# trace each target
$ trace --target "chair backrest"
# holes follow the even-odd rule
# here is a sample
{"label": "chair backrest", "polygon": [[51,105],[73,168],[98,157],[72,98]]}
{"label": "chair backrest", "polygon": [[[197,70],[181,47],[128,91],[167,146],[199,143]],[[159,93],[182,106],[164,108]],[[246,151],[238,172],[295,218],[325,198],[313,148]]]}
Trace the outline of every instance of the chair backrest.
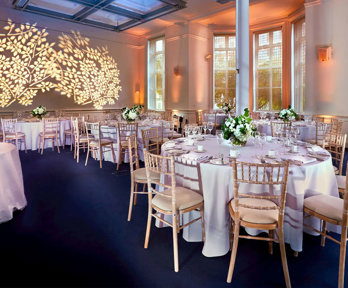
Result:
{"label": "chair backrest", "polygon": [[58,135],[59,125],[59,119],[57,118],[44,118],[42,121],[43,129],[43,133],[44,135],[51,134],[55,134],[56,137]]}
{"label": "chair backrest", "polygon": [[14,133],[17,134],[17,119],[7,119],[1,118],[2,129],[3,133],[3,141],[5,141],[6,134],[10,133]]}
{"label": "chair backrest", "polygon": [[[289,162],[287,161],[282,163],[272,164],[267,163],[263,164],[241,162],[237,162],[236,159],[232,159],[231,167],[232,166],[234,185],[234,196],[236,208],[236,216],[239,207],[261,210],[278,210],[279,214],[279,223],[283,220],[288,176]],[[263,193],[240,193],[239,188],[242,183],[262,185],[267,185],[269,188],[269,192]],[[274,202],[277,206],[270,206],[258,205],[256,200],[252,206],[240,203],[239,200],[242,198],[265,199]],[[276,189],[278,185],[279,189]]]}
{"label": "chair backrest", "polygon": [[163,140],[165,138],[172,139],[174,135],[174,122],[172,121],[165,121],[167,122],[162,121],[161,132],[161,139]]}
{"label": "chair backrest", "polygon": [[85,126],[86,130],[88,145],[89,145],[91,141],[98,141],[99,145],[100,148],[101,146],[101,138],[100,123],[98,122],[85,122]]}
{"label": "chair backrest", "polygon": [[146,129],[142,130],[142,134],[143,146],[148,151],[154,154],[158,155],[159,153],[159,143],[158,128],[148,128],[150,129]]}
{"label": "chair backrest", "polygon": [[275,137],[277,133],[278,132],[282,134],[281,136],[285,136],[286,129],[291,127],[291,122],[277,121],[271,121],[271,133],[272,137]]}
{"label": "chair backrest", "polygon": [[[343,195],[344,201],[343,213],[342,222],[342,228],[348,226],[348,173],[348,162],[347,160],[346,177],[346,183],[345,190]],[[344,231],[344,229],[341,230]]]}
{"label": "chair backrest", "polygon": [[[159,194],[171,200],[173,214],[176,211],[175,206],[176,201],[175,192],[176,187],[175,170],[175,165],[174,156],[166,156],[156,155],[151,153],[144,149],[144,158],[147,178],[149,190],[149,201],[151,201],[152,193]],[[157,180],[153,177],[149,176],[154,173],[161,175],[160,180]],[[165,194],[160,192],[167,189],[171,189],[171,193]]]}
{"label": "chair backrest", "polygon": [[73,116],[71,120],[73,133],[75,141],[75,142],[79,143],[80,137],[80,131],[79,122],[79,118],[75,117],[75,119]]}
{"label": "chair backrest", "polygon": [[319,119],[319,122],[318,120],[314,123],[316,123],[316,144],[318,145],[322,145],[320,146],[325,147],[325,143],[329,134],[330,134],[331,128],[332,127],[331,122],[329,123],[322,121],[322,119]]}
{"label": "chair backrest", "polygon": [[339,175],[342,175],[343,164],[345,151],[346,141],[347,135],[345,134],[329,134],[327,137],[326,150],[329,151],[332,157],[333,164],[337,167],[339,171]]}
{"label": "chair backrest", "polygon": [[130,135],[132,136],[128,137],[128,148],[129,156],[130,172],[132,173],[137,169],[139,169],[139,163],[138,150],[137,139],[136,135]]}
{"label": "chair backrest", "polygon": [[117,127],[118,127],[117,131],[118,135],[118,143],[127,142],[129,137],[133,135],[137,136],[138,132],[138,124],[136,123],[121,123],[119,122]]}
{"label": "chair backrest", "polygon": [[343,121],[341,121],[335,118],[331,118],[331,129],[330,133],[333,134],[338,134],[342,132],[343,125]]}

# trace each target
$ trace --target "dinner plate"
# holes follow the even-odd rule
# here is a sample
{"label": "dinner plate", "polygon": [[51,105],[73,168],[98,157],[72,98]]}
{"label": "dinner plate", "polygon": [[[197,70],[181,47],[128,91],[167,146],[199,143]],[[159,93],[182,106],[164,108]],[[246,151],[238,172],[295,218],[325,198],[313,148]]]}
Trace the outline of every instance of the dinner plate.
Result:
{"label": "dinner plate", "polygon": [[211,164],[218,165],[224,165],[229,164],[229,160],[225,158],[224,158],[222,163],[221,158],[214,158],[216,159],[211,159],[210,162]]}
{"label": "dinner plate", "polygon": [[267,158],[273,159],[277,159],[279,157],[276,155],[266,155]]}
{"label": "dinner plate", "polygon": [[207,151],[205,149],[201,150],[194,149],[193,152],[198,153],[203,153]]}

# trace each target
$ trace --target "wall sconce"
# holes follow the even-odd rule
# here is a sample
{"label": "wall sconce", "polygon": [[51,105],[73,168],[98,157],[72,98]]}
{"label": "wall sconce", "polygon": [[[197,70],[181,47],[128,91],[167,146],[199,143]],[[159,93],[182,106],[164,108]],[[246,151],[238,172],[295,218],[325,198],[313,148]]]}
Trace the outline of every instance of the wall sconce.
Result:
{"label": "wall sconce", "polygon": [[175,66],[173,70],[175,76],[179,76],[183,73],[182,72],[181,70],[182,70],[180,66]]}
{"label": "wall sconce", "polygon": [[331,59],[332,55],[332,47],[330,46],[322,46],[324,47],[319,47],[318,50],[318,60],[321,61],[329,61]]}
{"label": "wall sconce", "polygon": [[205,60],[208,61],[209,61],[210,58],[212,58],[212,54],[208,54],[205,56]]}

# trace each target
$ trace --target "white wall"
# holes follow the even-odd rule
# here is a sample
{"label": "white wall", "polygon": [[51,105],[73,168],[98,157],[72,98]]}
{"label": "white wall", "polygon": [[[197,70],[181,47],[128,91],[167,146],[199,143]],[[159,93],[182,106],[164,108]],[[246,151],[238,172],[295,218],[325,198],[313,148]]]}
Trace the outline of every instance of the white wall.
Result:
{"label": "white wall", "polygon": [[[306,97],[305,110],[317,114],[348,116],[348,94],[347,90],[348,76],[348,59],[347,55],[348,49],[348,36],[347,32],[348,22],[348,1],[344,0],[322,0],[306,4],[306,89]],[[318,59],[318,46],[331,45],[333,50],[332,60],[326,62],[320,62]]]}
{"label": "white wall", "polygon": [[[14,23],[37,23],[38,28],[46,28],[49,34],[47,38],[51,42],[58,42],[58,37],[63,32],[68,34],[71,30],[80,31],[83,36],[90,38],[90,47],[103,46],[107,46],[110,54],[116,60],[120,73],[120,77],[122,89],[119,100],[113,105],[103,107],[106,108],[121,108],[128,105],[133,105],[133,103],[143,101],[144,95],[144,90],[143,73],[144,69],[143,58],[144,50],[142,44],[142,38],[130,35],[124,32],[118,33],[91,27],[84,25],[56,19],[26,12],[19,11],[11,8],[11,0],[0,0],[0,23],[1,33],[3,33],[2,27],[6,26],[9,17]],[[49,110],[66,109],[93,109],[92,104],[83,106],[73,103],[73,100],[61,95],[61,94],[52,90],[44,93],[41,92],[35,97],[32,106],[24,106],[17,104],[13,104],[6,108],[0,108],[0,113],[6,111],[30,110],[39,105],[45,105]],[[140,88],[139,93],[136,93],[136,87]]]}

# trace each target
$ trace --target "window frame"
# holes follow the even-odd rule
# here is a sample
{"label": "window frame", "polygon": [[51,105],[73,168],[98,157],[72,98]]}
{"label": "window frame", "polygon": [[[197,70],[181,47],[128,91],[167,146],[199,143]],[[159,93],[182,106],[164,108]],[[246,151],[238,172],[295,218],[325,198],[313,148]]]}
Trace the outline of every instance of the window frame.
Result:
{"label": "window frame", "polygon": [[[148,39],[147,52],[147,106],[148,110],[157,111],[161,112],[165,111],[165,79],[166,75],[165,62],[166,64],[165,57],[165,37],[166,36],[163,35]],[[157,101],[156,99],[156,95],[152,95],[151,90],[156,90],[156,79],[155,75],[157,70],[156,69],[156,56],[163,54],[163,60],[162,83],[162,109],[157,109],[156,105]],[[161,40],[163,41],[163,47],[162,51],[158,52],[152,52],[152,42],[155,47],[156,45],[156,41]],[[152,83],[150,83],[151,79],[151,76],[155,78],[154,80],[154,87],[152,87]],[[154,107],[152,107],[152,102],[154,102]],[[151,72],[152,68],[154,72]],[[155,67],[154,69],[152,65]],[[155,99],[152,98],[155,97]]]}
{"label": "window frame", "polygon": [[[253,48],[252,55],[253,65],[252,76],[253,88],[252,92],[253,106],[253,111],[262,112],[267,112],[271,113],[274,112],[278,112],[283,109],[284,103],[287,99],[284,99],[284,75],[285,71],[284,54],[284,47],[285,43],[284,40],[286,36],[283,25],[279,25],[264,29],[251,31],[252,35],[252,44]],[[270,37],[269,42],[271,43],[273,39],[273,32],[280,31],[282,35],[282,40],[279,46],[281,47],[281,77],[280,81],[281,85],[281,104],[279,110],[273,110],[272,103],[273,98],[272,91],[273,87],[272,82],[272,65],[268,68],[270,72],[270,86],[268,87],[270,91],[270,97],[269,102],[271,106],[269,110],[262,110],[258,109],[257,104],[257,96],[256,92],[257,88],[257,81],[258,81],[256,76],[257,72],[257,64],[258,62],[256,58],[256,52],[259,47],[256,42],[257,35],[265,33],[270,33]],[[268,44],[270,45],[266,46],[270,48],[270,61],[272,61],[272,49],[277,46],[273,44]],[[278,66],[273,68],[279,68]],[[275,87],[276,88],[280,87]]]}
{"label": "window frame", "polygon": [[[219,110],[221,109],[217,107],[215,99],[215,88],[216,90],[215,81],[215,71],[216,73],[215,64],[215,51],[226,51],[224,52],[231,51],[235,51],[234,56],[235,54],[235,64],[237,64],[236,61],[237,61],[236,56],[237,50],[236,35],[235,31],[230,33],[214,33],[213,36],[213,64],[213,92],[213,110]],[[215,48],[215,37],[225,37],[225,48]],[[228,48],[228,37],[232,37],[231,36],[235,38],[235,48]],[[225,69],[225,77],[228,79],[228,71],[236,71],[236,67],[229,69]],[[228,80],[227,81],[226,79],[225,89],[226,92],[228,89]],[[236,88],[237,83],[235,83],[235,91],[237,90],[237,86]],[[235,92],[235,97],[237,96]],[[219,70],[219,71],[223,71],[224,70]]]}

